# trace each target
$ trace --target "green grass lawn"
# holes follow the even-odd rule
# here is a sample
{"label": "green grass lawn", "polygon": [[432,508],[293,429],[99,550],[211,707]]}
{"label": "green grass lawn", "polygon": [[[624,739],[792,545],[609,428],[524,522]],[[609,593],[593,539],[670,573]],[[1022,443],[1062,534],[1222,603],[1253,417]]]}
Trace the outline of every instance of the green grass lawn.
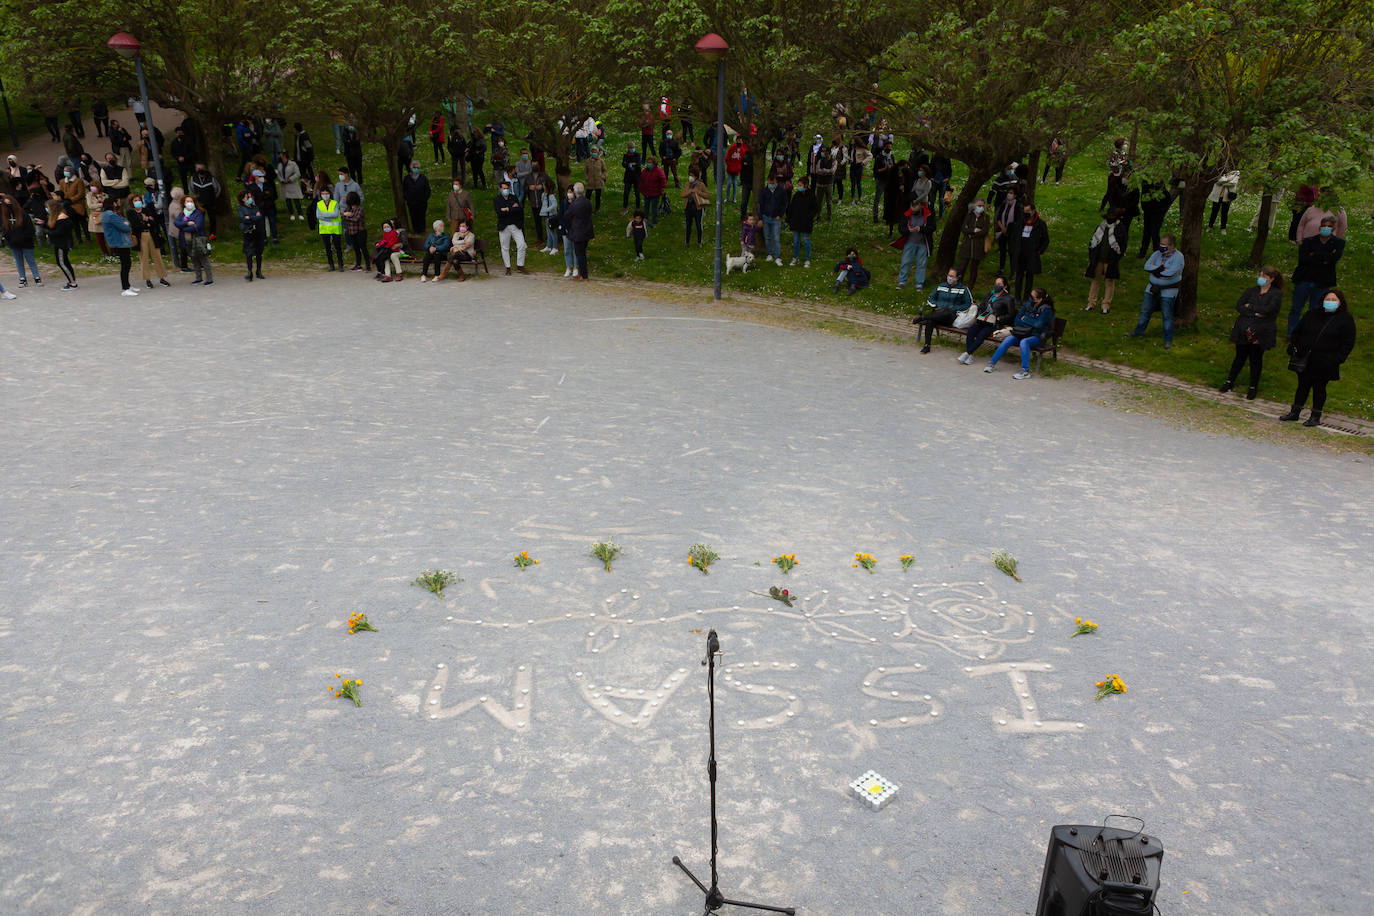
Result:
{"label": "green grass lawn", "polygon": [[[1088,241],[1098,221],[1096,206],[1105,185],[1106,140],[1069,160],[1061,186],[1041,186],[1037,200],[1052,235],[1040,283],[1053,294],[1060,314],[1069,319],[1064,345],[1081,354],[1208,385],[1221,383],[1234,351],[1228,339],[1237,297],[1252,283],[1256,271],[1244,266],[1253,238],[1246,228],[1259,205],[1259,195],[1244,191],[1232,208],[1228,236],[1214,230],[1205,236],[1198,325],[1178,333],[1172,352],[1161,349],[1159,317],[1154,318],[1148,337],[1128,341],[1122,336],[1134,326],[1145,282],[1135,253],[1141,221],[1136,220],[1110,315],[1084,312],[1088,282],[1083,276]],[[901,292],[894,288],[900,252],[887,246],[886,226],[871,222],[871,176],[865,176],[863,203],[837,205],[829,222],[822,215],[813,234],[812,268],[778,267],[758,261],[750,273],[725,277],[725,290],[800,301],[834,301],[832,268],[849,245],[857,246],[875,278],[871,289],[844,299],[844,305],[884,314],[916,314],[922,301],[911,285]],[[709,297],[712,283],[713,209],[707,211],[703,247],[685,245],[682,208],[670,181],[674,210],[648,237],[645,261],[636,262],[621,213],[620,157],[631,134],[615,133],[607,143],[609,185],[596,218],[597,236],[590,249],[591,276],[639,279],[696,288]],[[1332,384],[1327,409],[1374,420],[1374,326],[1366,320],[1373,313],[1374,226],[1369,213],[1349,205],[1349,235],[1339,273],[1361,330],[1355,351],[1342,369],[1342,381]],[[281,221],[282,244],[269,247],[264,269],[324,267],[323,250],[304,222]],[[366,205],[371,238],[391,205],[380,145],[365,146]],[[1276,401],[1291,398],[1295,383],[1281,348],[1268,353],[1260,395]],[[1284,202],[1267,249],[1267,259],[1288,276],[1296,264],[1296,248],[1285,239],[1289,210]],[[431,163],[427,133],[416,150],[435,190],[428,212],[431,220],[442,215],[450,167]],[[500,273],[489,190],[473,190],[478,236],[488,240],[492,262]],[[334,155],[330,123],[306,120],[317,149],[317,168],[335,169],[343,160]],[[240,260],[236,230],[216,244],[213,256],[225,279],[242,282],[231,264]],[[564,259],[538,253],[531,214],[527,214],[528,268],[562,275]],[[723,226],[725,251],[739,253],[740,210],[727,204]],[[978,293],[983,291],[996,267],[995,249],[981,269]],[[78,269],[101,267],[88,248],[76,251]],[[783,230],[784,265],[791,259],[791,235]],[[1368,187],[1346,194],[1348,201],[1368,200]],[[1177,230],[1177,204],[1165,223],[1165,232]],[[582,167],[574,165],[574,179],[581,180]],[[475,123],[485,123],[486,113],[479,112]],[[508,124],[508,139],[518,135]],[[963,170],[956,165],[956,185]]]}

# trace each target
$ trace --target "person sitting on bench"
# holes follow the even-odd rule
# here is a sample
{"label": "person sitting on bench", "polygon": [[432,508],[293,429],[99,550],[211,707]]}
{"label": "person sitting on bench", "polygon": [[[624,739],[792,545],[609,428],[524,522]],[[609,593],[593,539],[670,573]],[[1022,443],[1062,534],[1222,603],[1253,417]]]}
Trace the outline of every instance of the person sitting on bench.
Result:
{"label": "person sitting on bench", "polygon": [[933,333],[936,326],[952,326],[957,315],[974,304],[972,293],[959,279],[959,273],[953,268],[949,268],[946,282],[936,287],[928,298],[926,304],[932,310],[923,313],[913,320],[913,324],[924,325],[924,342],[920,352],[924,354],[930,352]]}

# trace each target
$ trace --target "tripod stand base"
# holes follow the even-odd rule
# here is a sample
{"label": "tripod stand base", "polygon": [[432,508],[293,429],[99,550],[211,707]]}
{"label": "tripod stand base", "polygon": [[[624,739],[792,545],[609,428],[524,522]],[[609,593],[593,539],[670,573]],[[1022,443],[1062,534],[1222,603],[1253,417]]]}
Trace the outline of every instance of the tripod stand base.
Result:
{"label": "tripod stand base", "polygon": [[718,887],[714,885],[708,889],[685,865],[678,856],[674,856],[672,862],[684,872],[705,895],[705,905],[704,916],[709,916],[725,905],[750,908],[772,912],[788,914],[795,914],[795,909],[788,907],[778,907],[762,904],[742,901],[725,898]]}

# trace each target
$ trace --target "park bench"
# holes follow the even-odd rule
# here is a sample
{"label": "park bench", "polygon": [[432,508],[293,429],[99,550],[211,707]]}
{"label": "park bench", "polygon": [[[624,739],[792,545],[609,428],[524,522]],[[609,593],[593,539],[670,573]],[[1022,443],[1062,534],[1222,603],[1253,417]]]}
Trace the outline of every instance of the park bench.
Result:
{"label": "park bench", "polygon": [[[1044,355],[1048,352],[1057,362],[1059,345],[1067,324],[1067,318],[1056,316],[1050,337],[1032,349],[1032,354],[1034,358],[1034,368],[1038,371]],[[942,325],[935,328],[937,336],[955,338],[962,343],[966,338],[966,329],[957,329],[950,325]],[[985,342],[984,347],[989,346]]]}

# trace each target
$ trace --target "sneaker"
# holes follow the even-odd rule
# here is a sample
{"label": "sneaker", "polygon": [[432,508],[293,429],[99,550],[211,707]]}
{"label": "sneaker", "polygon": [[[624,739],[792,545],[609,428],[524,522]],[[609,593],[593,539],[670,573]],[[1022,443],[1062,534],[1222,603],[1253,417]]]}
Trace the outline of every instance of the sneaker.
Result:
{"label": "sneaker", "polygon": [[516,267],[518,273],[525,275],[529,274],[529,271],[522,265]]}
{"label": "sneaker", "polygon": [[26,288],[28,285],[27,279],[21,278],[18,283],[19,288]]}
{"label": "sneaker", "polygon": [[6,290],[4,291],[0,291],[0,299],[7,300],[12,300],[17,299],[17,296],[11,292]]}
{"label": "sneaker", "polygon": [[797,265],[798,261],[796,258],[794,258],[790,260],[789,265],[794,267]]}
{"label": "sneaker", "polygon": [[138,295],[137,291],[131,288],[122,291],[121,295],[127,297],[134,297]]}
{"label": "sneaker", "polygon": [[164,278],[159,279],[159,284],[164,287],[169,287],[172,285]]}
{"label": "sneaker", "polygon": [[775,258],[774,261],[777,267],[783,267],[783,263],[781,258]]}
{"label": "sneaker", "polygon": [[996,368],[995,364],[990,363],[982,370],[986,373],[990,373],[994,372]]}
{"label": "sneaker", "polygon": [[636,256],[637,261],[638,260],[643,260],[645,259],[645,255],[641,253]]}
{"label": "sneaker", "polygon": [[41,278],[36,275],[35,274],[34,281],[35,286],[41,287],[43,284]]}
{"label": "sneaker", "polygon": [[804,269],[805,268],[809,268],[810,266],[810,261],[806,259],[803,264]]}
{"label": "sneaker", "polygon": [[551,255],[555,255],[559,254],[559,249],[555,248],[551,248],[547,251]]}
{"label": "sneaker", "polygon": [[427,276],[423,276],[420,278],[420,282],[423,283],[429,282],[429,278]]}
{"label": "sneaker", "polygon": [[569,267],[569,269],[565,269],[564,278],[570,278],[572,275],[572,271]]}
{"label": "sneaker", "polygon": [[1172,342],[1163,342],[1163,349],[1167,351],[1172,349]]}
{"label": "sneaker", "polygon": [[200,279],[196,279],[191,282],[191,285],[200,285],[202,284],[202,280]]}
{"label": "sneaker", "polygon": [[972,355],[966,352],[956,357],[957,361],[965,365],[970,365],[972,361]]}
{"label": "sneaker", "polygon": [[212,280],[208,280],[208,279],[204,281],[203,286],[207,286],[212,285],[214,281]]}
{"label": "sneaker", "polygon": [[1013,379],[1017,380],[1021,380],[1029,378],[1031,374],[1028,370],[1023,369],[1012,376]]}
{"label": "sneaker", "polygon": [[930,351],[930,345],[926,344],[928,345],[923,345],[920,351],[921,354],[928,354]]}
{"label": "sneaker", "polygon": [[150,280],[145,281],[147,289],[152,289],[154,288],[153,284],[154,283]]}
{"label": "sneaker", "polygon": [[64,291],[77,288],[75,284],[68,282],[60,288]]}
{"label": "sneaker", "polygon": [[905,288],[905,283],[900,282],[896,284],[896,288],[897,290],[901,290]]}

